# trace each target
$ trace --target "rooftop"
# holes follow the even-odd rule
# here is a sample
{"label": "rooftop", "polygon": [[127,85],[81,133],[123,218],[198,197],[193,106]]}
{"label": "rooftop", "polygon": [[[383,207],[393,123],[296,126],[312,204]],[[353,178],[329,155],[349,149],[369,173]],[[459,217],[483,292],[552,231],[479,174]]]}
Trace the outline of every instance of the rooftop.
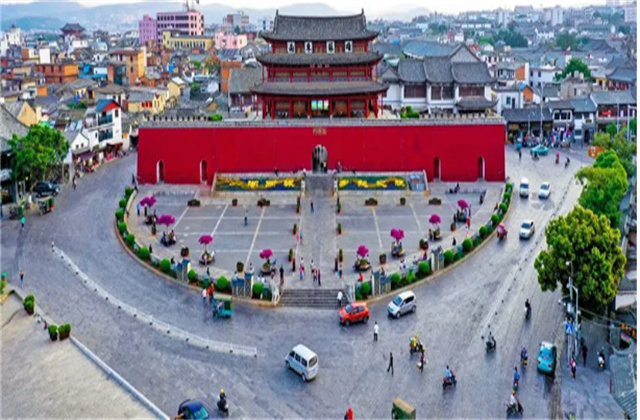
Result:
{"label": "rooftop", "polygon": [[[516,109],[503,109],[503,117],[507,123],[516,123],[539,122],[541,118],[540,107],[537,106],[535,107]],[[542,111],[543,122],[552,122],[552,116],[550,111],[548,108],[544,107]]]}
{"label": "rooftop", "polygon": [[597,106],[604,105],[632,105],[636,104],[636,100],[630,91],[596,91],[591,94],[591,98]]}
{"label": "rooftop", "polygon": [[345,16],[331,16],[327,17],[311,16],[294,16],[280,15],[276,9],[276,14],[273,25],[273,31],[266,31],[261,33],[263,38],[268,41],[325,41],[332,40],[337,41],[373,39],[378,35],[378,32],[368,30],[366,26],[366,18],[364,14],[364,9],[360,14]]}
{"label": "rooftop", "polygon": [[455,50],[456,45],[442,44],[436,42],[424,41],[410,41],[403,47],[403,52],[407,55],[420,59],[424,57],[436,57],[447,56]]}
{"label": "rooftop", "polygon": [[230,94],[249,94],[252,88],[262,81],[262,70],[253,68],[241,68],[237,69],[231,69],[229,79],[228,89]]}
{"label": "rooftop", "polygon": [[585,113],[596,112],[597,108],[593,102],[589,97],[576,97],[568,100],[574,106],[574,112],[579,113]]}
{"label": "rooftop", "polygon": [[364,64],[379,61],[382,57],[376,52],[368,52],[364,53],[342,53],[328,54],[324,53],[312,54],[267,54],[256,57],[257,61],[264,64],[271,65],[295,65],[308,67],[309,65],[319,63],[332,65],[349,64]]}
{"label": "rooftop", "polygon": [[14,133],[15,134],[20,137],[26,136],[29,130],[28,127],[23,124],[6,109],[5,106],[0,106],[0,120],[2,120],[2,124],[0,124],[0,152],[3,152],[9,149],[8,140],[12,138]]}
{"label": "rooftop", "polygon": [[251,89],[252,93],[267,94],[287,96],[307,96],[330,95],[348,95],[364,93],[377,93],[385,91],[389,87],[381,83],[370,81],[352,81],[350,82],[334,82],[294,83],[284,82],[266,83],[258,85]]}

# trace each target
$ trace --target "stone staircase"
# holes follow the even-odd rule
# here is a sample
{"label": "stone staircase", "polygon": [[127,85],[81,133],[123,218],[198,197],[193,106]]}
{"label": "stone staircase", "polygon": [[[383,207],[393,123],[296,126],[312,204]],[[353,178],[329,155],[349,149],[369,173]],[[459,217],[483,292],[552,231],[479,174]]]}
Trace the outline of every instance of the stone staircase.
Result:
{"label": "stone staircase", "polygon": [[333,178],[331,174],[315,173],[307,173],[306,178],[306,190],[314,196],[330,196],[333,188]]}
{"label": "stone staircase", "polygon": [[[300,307],[318,309],[331,309],[335,310],[338,308],[337,303],[337,297],[339,289],[329,289],[315,288],[313,289],[285,289],[280,299],[279,304],[280,306],[289,307]],[[343,304],[347,301],[343,296]]]}

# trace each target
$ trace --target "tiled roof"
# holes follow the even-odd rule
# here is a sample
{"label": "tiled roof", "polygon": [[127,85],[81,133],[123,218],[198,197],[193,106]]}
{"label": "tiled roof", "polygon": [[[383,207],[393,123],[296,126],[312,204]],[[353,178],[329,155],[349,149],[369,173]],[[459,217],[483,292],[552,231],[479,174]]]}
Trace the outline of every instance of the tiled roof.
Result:
{"label": "tiled roof", "polygon": [[61,30],[84,31],[85,29],[80,25],[76,23],[66,23],[64,27],[61,28]]}
{"label": "tiled roof", "polygon": [[228,89],[230,94],[246,94],[250,93],[250,89],[262,81],[262,73],[261,69],[249,68],[241,68],[237,69],[231,69],[229,78]]}
{"label": "tiled roof", "polygon": [[113,103],[115,105],[119,107],[115,101],[110,99],[101,99],[97,101],[95,108],[96,112],[100,113],[101,112],[109,105]]}
{"label": "tiled roof", "polygon": [[589,97],[576,97],[568,100],[574,106],[574,112],[579,113],[585,113],[596,112],[597,108],[593,102]]}
{"label": "tiled roof", "polygon": [[267,31],[260,33],[265,40],[288,41],[317,41],[334,40],[339,41],[369,39],[376,37],[378,32],[368,30],[366,27],[366,18],[363,10],[359,15],[341,16],[322,17],[300,16],[292,16],[280,15],[276,12],[272,31]]}
{"label": "tiled roof", "polygon": [[396,70],[391,67],[388,67],[382,71],[382,78],[383,82],[398,82],[400,79],[396,71]]}
{"label": "tiled roof", "polygon": [[5,104],[6,109],[16,118],[18,118],[20,113],[22,110],[24,106],[25,102],[21,101],[16,101],[14,102],[10,102]]}
{"label": "tiled roof", "polygon": [[361,82],[330,82],[300,83],[290,83],[286,82],[282,83],[267,83],[261,84],[252,89],[252,92],[264,94],[283,95],[301,95],[305,96],[330,95],[347,95],[363,93],[377,93],[385,91],[389,87],[381,83],[371,81]]}
{"label": "tiled roof", "polygon": [[154,94],[150,92],[132,91],[128,96],[128,102],[136,102],[151,101],[153,100],[155,96]]}
{"label": "tiled roof", "polygon": [[346,53],[324,54],[268,54],[256,57],[257,61],[269,65],[295,65],[308,66],[312,64],[320,64],[339,65],[344,64],[348,65],[355,64],[365,64],[379,61],[383,57],[376,52],[367,52],[365,53]]}
{"label": "tiled roof", "polygon": [[547,102],[547,106],[552,110],[559,110],[568,109],[573,110],[574,108],[573,104],[570,101],[566,100],[560,100],[556,101],[549,101]]}
{"label": "tiled roof", "polygon": [[457,48],[452,45],[436,43],[437,42],[421,41],[410,41],[403,47],[403,51],[406,55],[410,55],[416,58],[431,57],[436,57],[447,56]]}
{"label": "tiled roof", "polygon": [[630,92],[631,91],[597,91],[590,94],[593,101],[597,106],[604,105],[632,105],[636,104],[636,100]]}
{"label": "tiled roof", "polygon": [[637,419],[637,392],[636,388],[637,368],[637,353],[627,355],[614,355],[609,358],[612,375],[612,393],[614,398],[631,419]]}
{"label": "tiled roof", "polygon": [[466,110],[483,110],[492,107],[496,105],[497,101],[490,101],[483,97],[466,97],[468,98],[463,98],[458,101],[456,105],[461,109]]}
{"label": "tiled roof", "polygon": [[390,43],[378,42],[373,45],[373,50],[383,55],[387,55],[399,57],[402,55],[402,47],[398,44],[394,43]]}
{"label": "tiled roof", "polygon": [[61,93],[73,93],[77,90],[85,88],[93,87],[98,85],[97,82],[89,78],[80,78],[64,84],[57,89],[56,93],[60,94]]}
{"label": "tiled roof", "polygon": [[491,83],[495,82],[495,78],[492,77],[489,72],[486,64],[482,62],[478,62],[474,63],[453,63],[452,65],[451,72],[455,81],[459,83],[478,84]]}
{"label": "tiled roof", "polygon": [[121,94],[125,92],[125,90],[122,86],[113,84],[108,84],[108,85],[96,89],[95,91],[96,93],[109,94]]}
{"label": "tiled roof", "polygon": [[0,151],[4,151],[8,150],[8,146],[7,141],[13,137],[13,133],[20,137],[25,136],[28,132],[28,127],[23,124],[12,115],[4,106],[0,106],[0,121],[3,121],[0,125]]}
{"label": "tiled roof", "polygon": [[425,83],[426,79],[425,71],[424,66],[422,60],[408,59],[400,59],[398,65],[398,74],[400,78],[403,82],[410,83]]}
{"label": "tiled roof", "polygon": [[606,78],[613,81],[617,81],[631,83],[635,83],[637,80],[637,68],[629,67],[618,67],[611,73]]}
{"label": "tiled roof", "polygon": [[430,57],[424,59],[424,69],[427,79],[430,83],[441,84],[448,84],[453,83],[454,79],[451,70],[451,63],[449,57]]}
{"label": "tiled roof", "polygon": [[[513,123],[540,122],[540,107],[536,107],[516,109],[503,109],[503,116],[507,123]],[[552,117],[551,113],[548,108],[544,107],[543,106],[542,111],[543,122],[548,122],[552,121]]]}

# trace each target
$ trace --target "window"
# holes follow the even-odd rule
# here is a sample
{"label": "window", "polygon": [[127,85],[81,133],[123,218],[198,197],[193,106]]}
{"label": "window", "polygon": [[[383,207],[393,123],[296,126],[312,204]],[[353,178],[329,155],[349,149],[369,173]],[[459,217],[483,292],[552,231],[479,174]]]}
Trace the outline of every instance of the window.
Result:
{"label": "window", "polygon": [[424,85],[405,85],[404,88],[404,97],[407,98],[426,98],[426,86]]}
{"label": "window", "polygon": [[345,52],[348,53],[352,53],[353,51],[353,41],[345,41]]}
{"label": "window", "polygon": [[326,46],[326,52],[330,54],[333,54],[335,51],[335,42],[333,41],[327,41]]}
{"label": "window", "polygon": [[306,41],[304,45],[304,50],[305,54],[311,54],[313,51],[313,43],[309,41]]}
{"label": "window", "polygon": [[541,71],[539,71],[538,74],[538,78],[542,77],[541,76]]}
{"label": "window", "polygon": [[511,97],[507,97],[506,100],[506,104],[509,105],[511,104]]}
{"label": "window", "polygon": [[295,42],[287,42],[287,52],[290,54],[294,54],[295,52]]}
{"label": "window", "polygon": [[296,353],[295,356],[295,360],[298,362],[302,361],[301,360],[300,356]]}
{"label": "window", "polygon": [[119,111],[117,108],[115,111],[115,117],[118,118],[119,116]]}

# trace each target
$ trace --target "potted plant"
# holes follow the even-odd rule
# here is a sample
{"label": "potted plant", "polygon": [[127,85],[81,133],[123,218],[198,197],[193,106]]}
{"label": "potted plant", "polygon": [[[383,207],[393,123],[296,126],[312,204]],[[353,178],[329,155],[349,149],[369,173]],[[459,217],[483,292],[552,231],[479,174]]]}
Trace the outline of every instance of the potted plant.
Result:
{"label": "potted plant", "polygon": [[71,324],[67,323],[62,325],[58,328],[58,331],[59,339],[62,340],[69,338],[71,329]]}
{"label": "potted plant", "polygon": [[456,230],[456,224],[455,222],[451,222],[450,228],[452,232]]}
{"label": "potted plant", "polygon": [[51,341],[56,341],[58,338],[58,327],[54,324],[52,324],[48,326],[48,331]]}
{"label": "potted plant", "polygon": [[239,274],[240,273],[244,272],[244,263],[241,261],[237,261],[236,266],[236,270]]}
{"label": "potted plant", "polygon": [[201,203],[200,204],[200,200],[193,198],[188,201],[188,206],[191,207],[199,207]]}
{"label": "potted plant", "polygon": [[300,204],[298,199],[298,203],[296,205],[296,213],[300,213]]}
{"label": "potted plant", "polygon": [[342,264],[343,260],[343,249],[339,249],[338,255],[338,259]]}
{"label": "potted plant", "polygon": [[406,205],[406,199],[405,197],[401,197],[400,199],[400,203],[402,206]]}
{"label": "potted plant", "polygon": [[387,257],[386,253],[381,253],[379,256],[379,261],[381,265],[383,265],[387,263]]}
{"label": "potted plant", "polygon": [[294,223],[293,226],[293,235],[296,235],[298,231],[298,228],[297,223]]}
{"label": "potted plant", "polygon": [[188,257],[189,255],[189,247],[185,246],[182,246],[181,249],[181,256],[184,257]]}
{"label": "potted plant", "polygon": [[341,203],[337,203],[337,208],[336,206],[337,213],[341,213]]}
{"label": "potted plant", "polygon": [[252,285],[252,298],[259,299],[260,299],[264,289],[264,284],[259,282]]}
{"label": "potted plant", "polygon": [[238,200],[237,198],[233,198],[232,201],[232,206],[235,207],[238,205]]}
{"label": "potted plant", "polygon": [[337,228],[337,232],[338,234],[342,234],[342,227],[341,223],[338,223]]}
{"label": "potted plant", "polygon": [[428,245],[424,238],[421,238],[419,242],[419,248],[424,251],[425,250],[428,248]]}
{"label": "potted plant", "polygon": [[30,315],[34,314],[35,303],[35,299],[34,295],[29,295],[27,296],[26,296],[23,303],[25,311]]}
{"label": "potted plant", "polygon": [[294,255],[293,249],[290,248],[289,251],[288,256],[288,260],[290,263],[293,259],[293,255]]}

